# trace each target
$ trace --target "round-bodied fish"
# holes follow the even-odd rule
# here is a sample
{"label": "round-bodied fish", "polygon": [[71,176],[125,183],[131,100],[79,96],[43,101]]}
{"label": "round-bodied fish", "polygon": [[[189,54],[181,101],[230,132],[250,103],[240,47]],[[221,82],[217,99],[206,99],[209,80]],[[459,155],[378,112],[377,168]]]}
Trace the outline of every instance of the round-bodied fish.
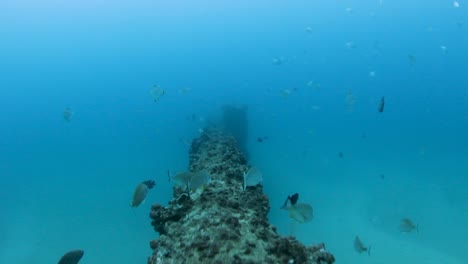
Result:
{"label": "round-bodied fish", "polygon": [[149,181],[145,181],[137,185],[137,187],[135,188],[131,204],[131,207],[137,207],[142,203],[145,201],[147,195],[149,190],[151,189],[155,186],[155,182],[151,180],[147,180]]}

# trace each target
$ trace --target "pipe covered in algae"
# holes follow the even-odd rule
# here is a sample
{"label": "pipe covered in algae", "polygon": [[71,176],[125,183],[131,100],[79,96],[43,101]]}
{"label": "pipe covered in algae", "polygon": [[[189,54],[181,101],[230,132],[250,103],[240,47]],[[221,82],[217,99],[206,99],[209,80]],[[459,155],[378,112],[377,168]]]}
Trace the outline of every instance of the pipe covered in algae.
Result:
{"label": "pipe covered in algae", "polygon": [[182,188],[175,186],[172,200],[167,207],[157,204],[152,206],[150,215],[154,229],[161,235],[149,244],[154,253],[148,258],[148,264],[184,263],[292,263],[329,264],[335,262],[332,254],[325,250],[324,244],[305,246],[292,237],[283,237],[278,234],[276,228],[268,222],[267,214],[270,208],[268,197],[264,194],[260,185],[243,189],[243,173],[249,169],[246,159],[237,146],[235,138],[223,132],[215,130],[207,130],[192,142],[189,155],[189,170],[193,172],[205,170],[211,174],[211,181],[197,191],[189,193]]}

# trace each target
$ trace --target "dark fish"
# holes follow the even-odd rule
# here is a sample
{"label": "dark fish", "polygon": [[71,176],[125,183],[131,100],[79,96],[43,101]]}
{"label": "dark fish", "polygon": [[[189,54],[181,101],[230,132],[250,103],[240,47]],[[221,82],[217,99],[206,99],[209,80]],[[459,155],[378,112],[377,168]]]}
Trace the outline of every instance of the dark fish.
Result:
{"label": "dark fish", "polygon": [[149,180],[142,182],[144,184],[148,187],[148,189],[152,189],[156,184],[154,180]]}
{"label": "dark fish", "polygon": [[261,143],[262,141],[263,143],[263,138],[259,137],[258,139],[257,137],[257,142]]}
{"label": "dark fish", "polygon": [[384,97],[382,97],[379,104],[378,111],[381,113],[384,111],[385,101]]}
{"label": "dark fish", "polygon": [[370,251],[371,247],[370,246],[368,247],[364,246],[363,242],[362,242],[358,236],[356,236],[354,240],[354,249],[359,253],[367,252],[370,257]]}
{"label": "dark fish", "polygon": [[73,250],[66,253],[66,254],[62,256],[58,263],[59,264],[77,264],[83,256],[84,255],[84,251],[82,250]]}
{"label": "dark fish", "polygon": [[339,158],[344,158],[344,154],[341,152],[338,153]]}
{"label": "dark fish", "polygon": [[281,208],[281,209],[285,209],[287,206],[288,201],[292,204],[290,205],[295,205],[297,203],[299,196],[299,194],[297,193],[293,194],[291,197],[289,194],[283,205]]}
{"label": "dark fish", "polygon": [[419,226],[418,224],[414,224],[411,219],[407,218],[405,218],[401,220],[399,228],[400,231],[405,233],[409,233],[415,230],[419,233]]}
{"label": "dark fish", "polygon": [[385,175],[384,174],[380,174],[380,177],[382,180],[385,179]]}
{"label": "dark fish", "polygon": [[148,191],[154,187],[155,186],[155,182],[152,180],[148,180],[141,183],[136,187],[134,192],[133,197],[131,204],[131,207],[138,207],[146,198]]}
{"label": "dark fish", "polygon": [[296,193],[291,196],[290,197],[288,196],[289,198],[289,200],[293,206],[294,205],[297,203],[299,196],[299,195],[300,194]]}
{"label": "dark fish", "polygon": [[64,111],[63,114],[63,118],[68,122],[70,122],[73,115],[73,113],[70,108],[67,107]]}

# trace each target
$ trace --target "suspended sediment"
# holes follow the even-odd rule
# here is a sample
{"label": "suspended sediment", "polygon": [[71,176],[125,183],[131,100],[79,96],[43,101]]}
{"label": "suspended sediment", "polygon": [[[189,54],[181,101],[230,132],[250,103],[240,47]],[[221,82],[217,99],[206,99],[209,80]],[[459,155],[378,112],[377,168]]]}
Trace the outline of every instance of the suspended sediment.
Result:
{"label": "suspended sediment", "polygon": [[268,222],[267,215],[270,209],[268,197],[263,193],[261,185],[253,186],[243,190],[243,173],[249,169],[246,158],[240,151],[234,138],[226,133],[216,130],[207,130],[192,142],[189,155],[189,170],[193,172],[206,170],[211,176],[211,181],[203,187],[192,193],[188,193],[182,188],[174,186],[173,198],[167,206],[156,204],[152,206],[150,215],[154,229],[160,236],[149,244],[154,253],[148,259],[148,264],[185,263],[294,263],[329,264],[335,262],[332,254],[325,250],[324,244],[305,246],[292,237],[281,237],[277,232],[276,228]]}

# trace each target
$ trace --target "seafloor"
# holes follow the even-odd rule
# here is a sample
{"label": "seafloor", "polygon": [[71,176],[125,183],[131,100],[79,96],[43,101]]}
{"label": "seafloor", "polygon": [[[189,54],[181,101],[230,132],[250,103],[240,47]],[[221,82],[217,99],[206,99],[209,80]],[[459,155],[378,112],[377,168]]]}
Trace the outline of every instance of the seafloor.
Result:
{"label": "seafloor", "polygon": [[184,189],[174,186],[173,197],[168,206],[153,204],[150,215],[154,229],[160,236],[149,243],[154,253],[148,259],[148,264],[181,263],[291,263],[330,264],[334,262],[334,256],[326,250],[324,244],[305,246],[293,237],[283,237],[279,235],[275,227],[269,223],[267,216],[270,209],[268,197],[263,193],[262,186],[248,187],[244,192],[243,187],[243,173],[249,169],[246,158],[237,145],[236,140],[231,136],[218,130],[211,130],[203,132],[200,137],[193,140],[190,150],[189,170],[193,172],[205,170],[211,174],[211,181],[203,187],[188,195]]}

